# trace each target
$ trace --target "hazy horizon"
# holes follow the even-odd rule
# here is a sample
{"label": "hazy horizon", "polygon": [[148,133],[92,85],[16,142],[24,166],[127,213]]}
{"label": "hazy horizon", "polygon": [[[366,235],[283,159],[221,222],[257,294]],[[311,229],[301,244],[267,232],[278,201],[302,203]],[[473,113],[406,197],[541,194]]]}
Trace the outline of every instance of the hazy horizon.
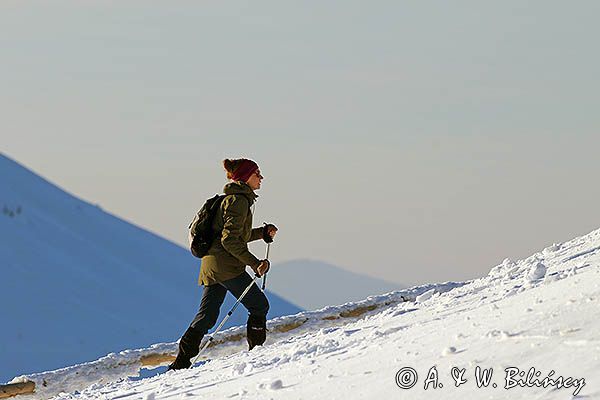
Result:
{"label": "hazy horizon", "polygon": [[[594,49],[600,30],[595,20],[600,4],[593,2],[507,2],[488,4],[471,1],[448,4],[428,2],[333,2],[315,5],[274,2],[189,3],[179,2],[165,4],[60,1],[50,2],[3,2],[0,6],[3,37],[0,112],[4,125],[1,151],[63,189],[122,218],[185,246],[188,222],[206,198],[220,192],[227,181],[220,160],[245,156],[257,161],[265,178],[255,212],[254,225],[272,221],[281,229],[270,252],[273,263],[310,258],[402,285],[480,277],[505,258],[519,259],[555,242],[565,241],[600,227],[598,171],[600,136],[597,109],[600,102],[600,57]],[[264,242],[250,245],[258,257],[264,256]]]}

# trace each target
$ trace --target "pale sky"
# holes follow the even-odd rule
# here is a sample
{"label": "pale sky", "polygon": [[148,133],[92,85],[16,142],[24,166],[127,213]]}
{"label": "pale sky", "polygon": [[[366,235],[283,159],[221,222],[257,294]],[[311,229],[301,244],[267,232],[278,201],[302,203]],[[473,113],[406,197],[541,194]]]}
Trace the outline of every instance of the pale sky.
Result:
{"label": "pale sky", "polygon": [[[263,2],[21,1],[0,2],[0,89],[1,151],[70,192],[177,243],[186,245],[187,223],[206,198],[220,192],[226,181],[221,159],[245,156],[257,160],[265,177],[256,208],[255,225],[270,221],[281,228],[270,253],[273,263],[302,258],[322,260],[347,269],[399,283],[409,284],[480,277],[506,257],[516,259],[600,227],[600,156],[600,55],[598,48],[600,2],[515,1],[487,2],[379,1]],[[260,243],[250,247],[262,259],[266,247]]]}

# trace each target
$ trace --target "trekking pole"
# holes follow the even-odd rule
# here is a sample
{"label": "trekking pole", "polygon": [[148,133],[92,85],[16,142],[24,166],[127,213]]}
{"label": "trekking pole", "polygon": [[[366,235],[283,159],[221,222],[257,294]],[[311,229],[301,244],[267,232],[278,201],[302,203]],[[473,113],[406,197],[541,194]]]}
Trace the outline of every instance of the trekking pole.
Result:
{"label": "trekking pole", "polygon": [[[265,290],[266,282],[266,277],[268,270],[263,276],[262,288],[263,292]],[[267,243],[266,257],[265,257],[268,261],[269,255],[270,243]]]}
{"label": "trekking pole", "polygon": [[253,280],[247,287],[237,300],[236,302],[226,316],[218,326],[216,330],[212,334],[208,336],[208,339],[201,348],[197,356],[192,361],[191,365],[194,365],[197,359],[203,351],[213,340],[215,335],[221,328],[227,320],[233,313],[244,297],[251,288],[254,283],[259,276],[260,275],[256,274]]}

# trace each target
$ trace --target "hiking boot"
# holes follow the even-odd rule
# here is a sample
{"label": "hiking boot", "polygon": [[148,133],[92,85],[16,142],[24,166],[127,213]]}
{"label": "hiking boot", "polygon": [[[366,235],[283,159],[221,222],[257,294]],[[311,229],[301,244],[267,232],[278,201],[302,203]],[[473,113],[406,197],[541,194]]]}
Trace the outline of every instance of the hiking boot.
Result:
{"label": "hiking boot", "polygon": [[167,371],[172,370],[186,369],[190,367],[191,365],[191,361],[180,355],[182,354],[178,354],[175,360],[175,361],[170,364],[169,365]]}
{"label": "hiking boot", "polygon": [[203,337],[203,333],[191,327],[189,327],[179,341],[179,350],[175,361],[168,366],[168,370],[183,369],[191,367],[191,359],[199,353],[199,347]]}
{"label": "hiking boot", "polygon": [[252,350],[256,345],[261,345],[265,342],[266,338],[266,317],[262,317],[253,315],[249,315],[247,323],[247,339],[249,346],[249,350]]}

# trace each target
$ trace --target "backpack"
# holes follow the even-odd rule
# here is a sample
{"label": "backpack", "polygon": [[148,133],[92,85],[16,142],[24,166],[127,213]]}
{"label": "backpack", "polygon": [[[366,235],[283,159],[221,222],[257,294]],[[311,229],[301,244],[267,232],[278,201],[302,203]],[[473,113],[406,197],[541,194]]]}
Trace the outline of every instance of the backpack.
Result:
{"label": "backpack", "polygon": [[217,195],[207,200],[199,211],[197,212],[189,226],[188,238],[191,252],[195,257],[201,258],[206,255],[214,239],[214,233],[212,230],[212,224],[217,211],[226,195]]}

